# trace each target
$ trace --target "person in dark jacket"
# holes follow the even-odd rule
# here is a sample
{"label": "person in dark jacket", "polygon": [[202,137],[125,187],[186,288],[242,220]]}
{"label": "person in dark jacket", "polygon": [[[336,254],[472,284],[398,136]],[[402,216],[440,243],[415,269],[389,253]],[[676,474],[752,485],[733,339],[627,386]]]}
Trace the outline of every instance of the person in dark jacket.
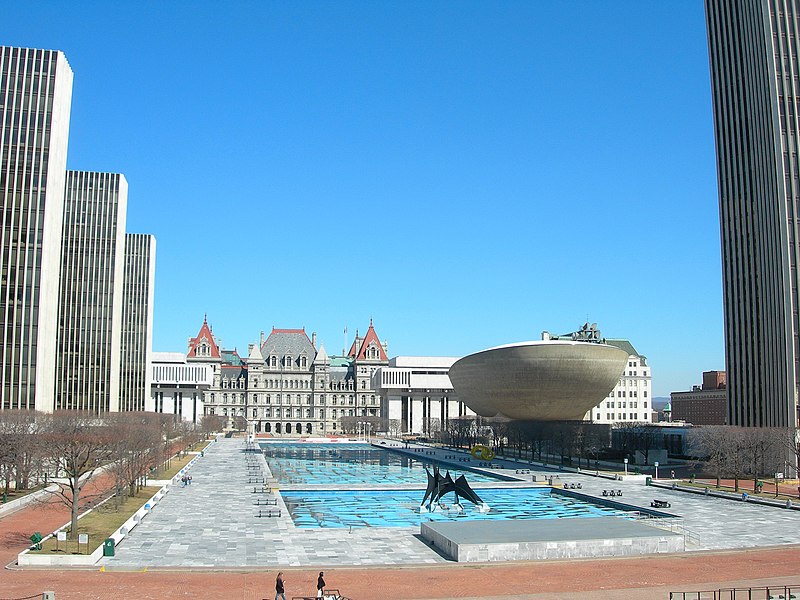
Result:
{"label": "person in dark jacket", "polygon": [[326,584],[323,577],[323,572],[320,572],[318,577],[317,586],[317,597],[319,598],[323,597],[323,589],[325,588]]}
{"label": "person in dark jacket", "polygon": [[283,572],[279,572],[277,576],[276,581],[275,587],[276,591],[275,600],[278,600],[279,596],[282,600],[286,600],[284,592],[284,585]]}

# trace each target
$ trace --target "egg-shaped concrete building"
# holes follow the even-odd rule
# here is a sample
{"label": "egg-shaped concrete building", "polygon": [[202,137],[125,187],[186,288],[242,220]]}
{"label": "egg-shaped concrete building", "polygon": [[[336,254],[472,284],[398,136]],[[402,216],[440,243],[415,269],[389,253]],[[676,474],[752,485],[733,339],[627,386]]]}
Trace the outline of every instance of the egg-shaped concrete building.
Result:
{"label": "egg-shaped concrete building", "polygon": [[455,362],[449,370],[449,377],[459,397],[477,414],[488,417],[503,416],[513,420],[578,420],[583,418],[586,412],[601,402],[616,385],[627,363],[628,353],[612,345],[577,341],[546,340],[517,343],[496,347],[466,356]]}

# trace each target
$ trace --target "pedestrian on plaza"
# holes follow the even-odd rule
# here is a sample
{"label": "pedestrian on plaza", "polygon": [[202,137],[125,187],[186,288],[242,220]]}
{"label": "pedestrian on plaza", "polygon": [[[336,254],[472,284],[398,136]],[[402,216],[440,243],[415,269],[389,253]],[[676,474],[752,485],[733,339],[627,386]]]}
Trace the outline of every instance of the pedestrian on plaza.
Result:
{"label": "pedestrian on plaza", "polygon": [[675,479],[675,471],[673,470],[671,470],[671,479]]}
{"label": "pedestrian on plaza", "polygon": [[278,600],[279,596],[282,600],[286,600],[284,592],[284,585],[283,572],[279,572],[277,576],[276,581],[275,587],[276,591],[275,600]]}
{"label": "pedestrian on plaza", "polygon": [[192,480],[192,476],[190,475],[188,475],[187,478],[187,484],[190,485],[191,485]]}
{"label": "pedestrian on plaza", "polygon": [[317,586],[317,597],[322,599],[323,595],[323,591],[326,585],[326,584],[323,577],[323,572],[320,572],[318,577]]}
{"label": "pedestrian on plaza", "polygon": [[186,476],[182,476],[181,479],[182,487],[185,487],[187,484]]}

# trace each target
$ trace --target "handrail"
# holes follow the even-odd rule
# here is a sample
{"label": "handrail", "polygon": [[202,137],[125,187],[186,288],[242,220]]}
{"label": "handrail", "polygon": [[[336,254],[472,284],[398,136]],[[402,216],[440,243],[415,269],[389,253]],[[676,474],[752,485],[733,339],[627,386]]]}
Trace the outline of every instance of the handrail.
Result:
{"label": "handrail", "polygon": [[758,586],[739,588],[721,588],[714,590],[709,590],[674,592],[669,592],[669,600],[735,600],[745,594],[748,600],[800,600],[800,583],[790,585],[778,585]]}
{"label": "handrail", "polygon": [[683,535],[685,540],[695,546],[700,545],[701,539],[699,535],[685,527],[684,520],[679,517],[662,517],[653,515],[646,512],[633,511],[632,514],[635,520],[640,521],[647,521],[647,523],[655,527]]}

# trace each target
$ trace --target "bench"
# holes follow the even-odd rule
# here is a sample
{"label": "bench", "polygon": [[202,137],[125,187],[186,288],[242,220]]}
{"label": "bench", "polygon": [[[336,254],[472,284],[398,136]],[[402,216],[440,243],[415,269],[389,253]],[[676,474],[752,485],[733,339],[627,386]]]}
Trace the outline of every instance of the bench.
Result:
{"label": "bench", "polygon": [[651,502],[651,507],[656,508],[670,508],[671,504],[667,501],[655,499]]}
{"label": "bench", "polygon": [[252,484],[255,483],[264,483],[265,479],[262,477],[250,477],[248,481],[248,483]]}
{"label": "bench", "polygon": [[265,509],[263,510],[259,510],[255,516],[259,518],[268,517],[281,517],[281,509]]}
{"label": "bench", "polygon": [[254,504],[255,506],[268,505],[277,506],[277,499],[273,498],[257,498]]}
{"label": "bench", "polygon": [[605,496],[612,496],[610,497],[618,496],[622,497],[622,491],[620,490],[616,490],[616,491],[612,489],[610,490],[603,490],[602,495]]}

